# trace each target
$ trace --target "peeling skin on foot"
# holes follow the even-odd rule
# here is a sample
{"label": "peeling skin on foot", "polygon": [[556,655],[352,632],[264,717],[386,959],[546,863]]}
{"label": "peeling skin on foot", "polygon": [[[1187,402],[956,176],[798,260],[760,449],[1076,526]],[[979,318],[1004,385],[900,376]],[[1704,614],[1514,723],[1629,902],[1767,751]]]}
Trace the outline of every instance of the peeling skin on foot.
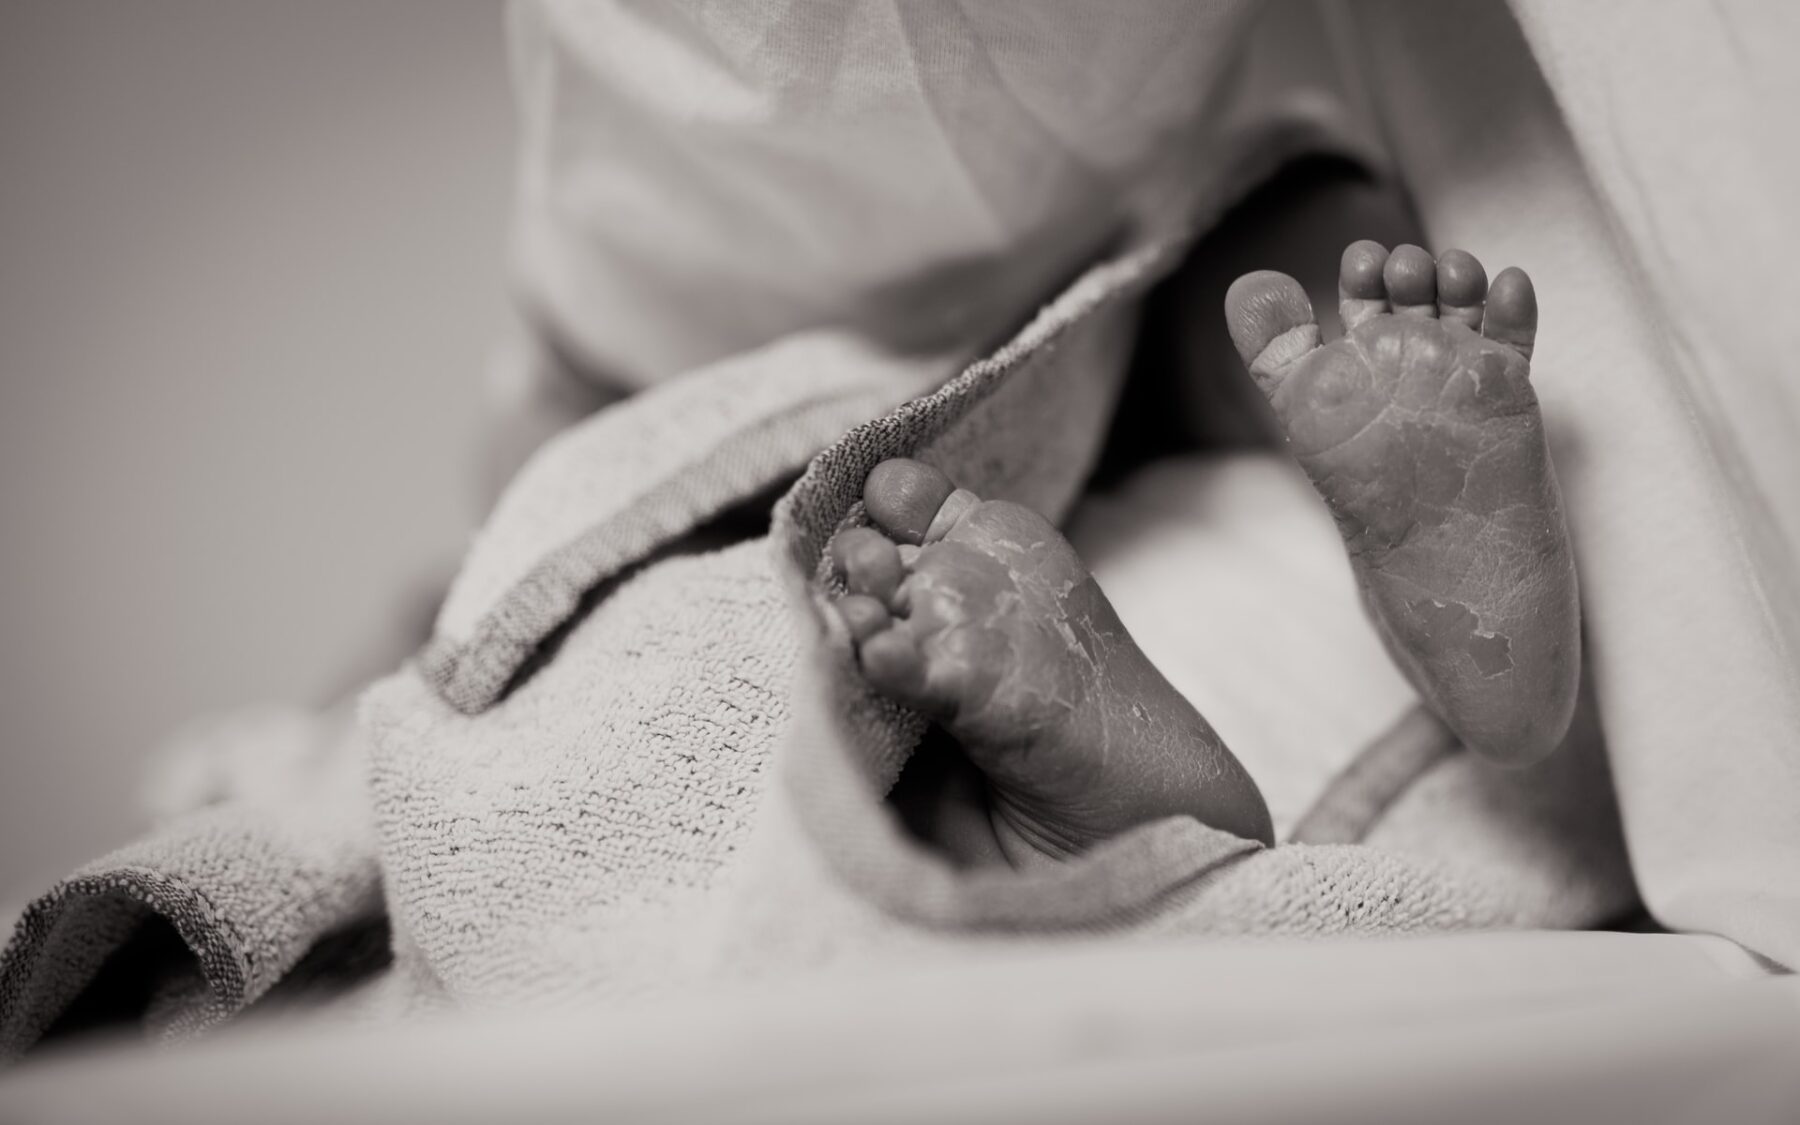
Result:
{"label": "peeling skin on foot", "polygon": [[[986,502],[934,480],[927,467],[903,462],[871,474],[864,502],[871,513],[904,529],[927,529],[891,605],[893,619],[886,631],[856,636],[859,649],[880,656],[862,663],[871,685],[943,723],[987,778],[1000,850],[1019,863],[1034,855],[1064,858],[1129,828],[1160,817],[1184,814],[1250,838],[1271,842],[1268,814],[1254,784],[1205,721],[1144,657],[1075,552],[1048,521],[1017,504]],[[887,566],[867,544],[834,545],[833,553],[847,569]],[[939,513],[923,512],[918,499],[963,509],[935,539]],[[869,580],[846,573],[851,588]],[[894,660],[897,651],[917,654],[908,661]],[[880,492],[898,482],[905,494]]]}
{"label": "peeling skin on foot", "polygon": [[[1429,705],[1470,746],[1500,762],[1529,762],[1554,749],[1572,717],[1580,668],[1579,601],[1557,487],[1526,365],[1536,326],[1535,296],[1522,272],[1505,270],[1492,285],[1472,255],[1356,243],[1344,254],[1339,289],[1348,337],[1323,344],[1306,295],[1294,279],[1264,271],[1240,278],[1227,295],[1227,323],[1234,341],[1285,430],[1291,448],[1337,520],[1368,607],[1391,654]],[[1044,518],[1015,504],[981,500],[929,465],[904,459],[882,462],[866,480],[864,502],[876,528],[845,530],[831,547],[851,592],[841,609],[871,687],[944,723],[986,779],[996,844],[1014,863],[1065,857],[1151,819],[1182,814],[1248,838],[1270,842],[1269,816],[1255,784],[1209,725],[1146,659],[1073,549]]]}
{"label": "peeling skin on foot", "polygon": [[1267,346],[1252,367],[1252,373],[1267,385],[1278,383],[1292,363],[1319,346],[1320,337],[1317,325],[1309,324],[1289,329]]}
{"label": "peeling skin on foot", "polygon": [[922,542],[926,544],[934,543],[944,538],[955,526],[980,500],[972,493],[963,489],[957,489],[944,501],[925,532]]}
{"label": "peeling skin on foot", "polygon": [[1466,605],[1423,599],[1410,604],[1424,646],[1436,654],[1467,653],[1483,678],[1497,676],[1511,669],[1510,641],[1507,637],[1482,630],[1477,616]]}
{"label": "peeling skin on foot", "polygon": [[1375,622],[1396,661],[1431,707],[1468,745],[1496,761],[1525,764],[1553,751],[1572,718],[1580,672],[1579,598],[1561,503],[1527,366],[1538,317],[1529,279],[1515,268],[1503,271],[1490,287],[1477,259],[1453,250],[1435,260],[1417,246],[1387,251],[1375,243],[1356,243],[1344,255],[1339,287],[1348,335],[1294,358],[1282,347],[1279,380],[1267,378],[1268,357],[1312,312],[1300,285],[1282,274],[1249,274],[1233,286],[1225,311],[1235,341],[1287,433],[1290,447],[1337,520]]}

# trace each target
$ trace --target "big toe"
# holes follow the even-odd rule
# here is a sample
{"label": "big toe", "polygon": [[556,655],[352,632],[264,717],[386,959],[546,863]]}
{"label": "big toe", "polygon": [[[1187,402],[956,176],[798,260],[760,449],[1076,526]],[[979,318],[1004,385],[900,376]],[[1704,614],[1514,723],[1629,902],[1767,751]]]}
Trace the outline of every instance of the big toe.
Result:
{"label": "big toe", "polygon": [[916,545],[922,542],[939,510],[956,490],[949,478],[937,468],[912,459],[897,458],[879,462],[866,479],[863,494],[865,506],[871,519],[897,541]]}
{"label": "big toe", "polygon": [[1238,278],[1229,289],[1224,304],[1229,333],[1243,361],[1265,391],[1271,393],[1294,363],[1319,345],[1319,331],[1310,302],[1302,286],[1293,278],[1275,271],[1256,271]]}

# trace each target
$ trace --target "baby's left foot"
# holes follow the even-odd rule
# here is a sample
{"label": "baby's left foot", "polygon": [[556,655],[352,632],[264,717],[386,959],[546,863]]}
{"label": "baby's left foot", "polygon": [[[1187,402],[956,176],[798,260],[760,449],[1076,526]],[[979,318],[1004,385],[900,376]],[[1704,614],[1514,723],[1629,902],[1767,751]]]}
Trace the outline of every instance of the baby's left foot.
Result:
{"label": "baby's left foot", "polygon": [[874,689],[935,719],[954,735],[988,782],[993,841],[1014,864],[1045,856],[1064,859],[1132,826],[1182,813],[1244,837],[1272,843],[1269,815],[1254,783],[1206,722],[1140,651],[1073,548],[1045,518],[1015,503],[982,501],[920,461],[892,460],[877,466],[865,484],[864,501],[876,527],[846,530],[834,540],[832,551],[851,593],[836,603],[855,640],[861,672]]}
{"label": "baby's left foot", "polygon": [[1569,727],[1580,673],[1579,606],[1572,555],[1529,369],[1537,318],[1535,295],[1525,273],[1509,268],[1489,286],[1481,264],[1463,251],[1449,251],[1436,260],[1416,245],[1389,252],[1373,242],[1358,242],[1343,253],[1339,301],[1346,337],[1322,344],[1309,299],[1293,278],[1266,271],[1240,277],[1226,297],[1226,313],[1233,340],[1285,429],[1290,447],[1335,516],[1362,592],[1391,653],[1424,698],[1465,744],[1497,762],[1525,764],[1551,753]]}

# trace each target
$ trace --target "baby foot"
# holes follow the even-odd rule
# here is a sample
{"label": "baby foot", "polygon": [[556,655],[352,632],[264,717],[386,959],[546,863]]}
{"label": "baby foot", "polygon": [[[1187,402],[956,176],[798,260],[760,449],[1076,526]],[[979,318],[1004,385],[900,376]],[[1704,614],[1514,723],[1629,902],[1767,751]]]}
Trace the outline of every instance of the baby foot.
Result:
{"label": "baby foot", "polygon": [[1365,240],[1345,250],[1340,273],[1340,306],[1346,337],[1324,344],[1302,286],[1283,274],[1264,271],[1242,276],[1228,291],[1225,308],[1232,339],[1285,429],[1291,448],[1336,518],[1367,604],[1394,658],[1422,696],[1467,745],[1497,762],[1526,764],[1549,754],[1564,736],[1574,710],[1580,671],[1579,601],[1567,530],[1528,368],[1538,315],[1532,285],[1523,271],[1508,268],[1489,286],[1481,264],[1469,254],[1453,249],[1436,260],[1415,245],[1393,251]]}
{"label": "baby foot", "polygon": [[1132,826],[1167,815],[1188,814],[1224,831],[1270,843],[1273,831],[1260,792],[1212,729],[1141,653],[1075,551],[1049,521],[1019,504],[980,500],[931,467],[909,459],[878,464],[865,483],[864,503],[876,526],[841,532],[831,550],[851,592],[836,604],[854,639],[862,673],[877,691],[934,719],[952,733],[989,782],[990,816],[999,848],[1016,864],[1040,855],[1065,858]]}

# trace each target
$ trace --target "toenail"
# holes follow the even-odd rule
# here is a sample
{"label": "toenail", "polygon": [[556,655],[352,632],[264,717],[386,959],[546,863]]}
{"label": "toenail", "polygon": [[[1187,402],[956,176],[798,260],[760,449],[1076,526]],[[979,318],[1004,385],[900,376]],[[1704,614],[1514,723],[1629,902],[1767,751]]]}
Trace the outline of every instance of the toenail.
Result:
{"label": "toenail", "polygon": [[1340,286],[1345,297],[1363,300],[1376,300],[1384,297],[1383,269],[1389,256],[1387,249],[1373,240],[1360,240],[1346,248],[1340,263]]}
{"label": "toenail", "polygon": [[1536,323],[1537,308],[1534,289],[1527,275],[1516,267],[1508,267],[1494,281],[1489,294],[1489,301],[1496,311],[1515,321]]}
{"label": "toenail", "polygon": [[1470,307],[1481,303],[1487,292],[1487,277],[1481,263],[1471,253],[1458,249],[1451,249],[1437,259],[1437,286],[1439,303],[1454,307]]}
{"label": "toenail", "polygon": [[1397,306],[1408,306],[1432,304],[1436,303],[1436,262],[1420,246],[1404,245],[1392,251],[1384,268],[1383,275],[1391,303]]}
{"label": "toenail", "polygon": [[922,542],[927,544],[936,542],[946,536],[963,516],[979,503],[979,498],[973,493],[964,489],[957,489],[945,500],[925,532]]}

